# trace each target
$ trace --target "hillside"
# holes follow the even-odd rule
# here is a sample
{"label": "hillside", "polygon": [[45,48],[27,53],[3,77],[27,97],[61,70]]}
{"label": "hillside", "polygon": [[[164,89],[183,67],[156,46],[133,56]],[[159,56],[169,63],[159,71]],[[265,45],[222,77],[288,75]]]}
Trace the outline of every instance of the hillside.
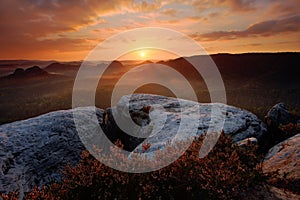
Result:
{"label": "hillside", "polygon": [[[300,53],[250,53],[246,54],[216,54],[211,56],[218,68],[223,79],[226,91],[228,104],[248,109],[256,114],[262,119],[269,108],[279,102],[285,102],[290,108],[296,112],[300,112],[300,79],[298,78],[300,62]],[[10,81],[0,81],[0,101],[3,102],[0,107],[1,114],[0,123],[5,123],[34,116],[51,111],[71,108],[71,102],[73,86],[74,81],[80,62],[48,62],[44,61],[42,64],[51,63],[41,68],[53,76],[45,78],[37,76],[33,80],[16,78]],[[137,65],[131,65],[127,66],[125,62],[114,61],[105,73],[98,84],[104,86],[97,89],[96,96],[96,106],[103,108],[110,107],[110,97],[114,86],[120,77]],[[168,65],[177,70],[189,80],[195,91],[198,97],[199,102],[210,102],[210,97],[205,83],[201,77],[190,64],[182,58],[171,60],[158,62],[158,63]],[[155,84],[149,84],[138,88],[136,92],[156,94],[168,96],[175,96],[172,92],[166,88]],[[34,61],[1,61],[0,72],[2,68],[8,69],[12,72],[22,64],[27,63],[34,63]],[[147,72],[139,71],[135,73],[139,79],[149,75],[159,75],[159,71],[149,71]],[[95,67],[91,67],[92,70],[97,70],[97,67],[103,67],[107,64],[100,63],[95,63]],[[86,82],[95,81],[97,77],[93,77]],[[201,60],[201,56],[194,56],[193,59]],[[146,61],[139,64],[154,64]],[[134,80],[128,84],[135,85]],[[180,87],[180,83],[173,82]],[[165,78],[170,78],[164,75]]]}

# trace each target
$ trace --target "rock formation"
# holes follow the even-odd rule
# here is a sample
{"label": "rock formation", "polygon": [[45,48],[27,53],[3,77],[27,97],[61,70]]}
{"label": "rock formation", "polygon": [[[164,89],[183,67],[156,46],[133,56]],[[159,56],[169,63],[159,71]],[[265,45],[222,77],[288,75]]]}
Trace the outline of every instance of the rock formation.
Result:
{"label": "rock formation", "polygon": [[[111,140],[120,139],[132,150],[141,151],[143,147],[143,140],[151,145],[146,147],[148,152],[152,152],[165,146],[169,142],[186,139],[187,137],[200,135],[206,133],[210,124],[212,131],[219,131],[218,120],[225,116],[224,132],[232,137],[234,142],[239,142],[249,138],[256,141],[260,144],[264,144],[264,139],[267,134],[265,125],[253,114],[247,111],[235,107],[222,104],[201,104],[190,101],[154,95],[138,94],[131,96],[124,96],[116,107],[111,108],[107,110],[103,120],[104,111],[94,107],[76,108],[77,114],[79,114],[80,127],[86,135],[79,139],[78,132],[74,124],[73,110],[64,110],[53,112],[29,119],[6,124],[0,126],[0,192],[7,192],[17,190],[24,191],[28,191],[35,185],[41,185],[60,180],[61,178],[60,169],[67,163],[76,164],[84,147],[80,139],[85,138],[83,139],[94,142],[94,135],[90,135],[91,131],[97,126],[101,125],[106,134]],[[143,136],[149,136],[146,140],[142,137],[138,138],[134,137],[127,137],[116,125],[112,113],[116,115],[115,117],[124,119],[126,110],[126,103],[129,98],[129,110],[130,116],[138,127],[149,127],[140,132]],[[191,131],[189,126],[180,127],[182,132],[177,133],[184,117],[188,123],[194,124],[197,123],[195,128],[196,132]],[[96,113],[98,121],[87,127],[86,122]],[[215,106],[219,112],[211,114],[212,106]],[[198,105],[200,109],[200,113],[195,110]],[[156,133],[153,135],[149,135],[152,130]]]}
{"label": "rock formation", "polygon": [[297,116],[291,113],[286,107],[284,103],[278,103],[271,108],[265,117],[268,129],[272,138],[271,139],[273,144],[276,144],[288,138],[289,136],[284,135],[283,131],[281,129],[280,131],[280,126],[290,124],[288,123],[296,124],[294,123],[299,123],[299,116]]}
{"label": "rock formation", "polygon": [[[72,110],[62,110],[42,115],[37,117],[2,125],[0,127],[0,192],[7,192],[17,190],[28,191],[36,185],[40,186],[48,183],[52,181],[59,181],[61,177],[60,169],[69,162],[74,165],[79,161],[81,153],[84,147],[79,138],[74,124]],[[77,108],[78,112],[82,115],[83,120],[89,119],[90,112],[91,108]],[[101,123],[103,111],[99,109],[95,110]]]}
{"label": "rock formation", "polygon": [[270,172],[278,170],[280,177],[286,179],[286,178],[300,180],[300,164],[299,160],[300,156],[300,133],[276,145],[270,149],[266,156],[264,160],[263,167],[265,172]]}
{"label": "rock formation", "polygon": [[28,68],[24,70],[25,69],[19,68],[18,68],[14,71],[15,72],[7,77],[11,78],[26,77],[31,77],[43,75],[47,75],[48,73],[44,70],[37,66],[33,66],[33,67]]}

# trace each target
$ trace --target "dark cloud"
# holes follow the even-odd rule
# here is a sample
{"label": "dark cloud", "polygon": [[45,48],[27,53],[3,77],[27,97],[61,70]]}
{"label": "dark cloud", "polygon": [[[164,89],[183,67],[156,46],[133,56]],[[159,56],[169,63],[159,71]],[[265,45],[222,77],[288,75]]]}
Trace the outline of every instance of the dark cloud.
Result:
{"label": "dark cloud", "polygon": [[235,39],[243,37],[250,37],[265,36],[263,37],[271,36],[283,33],[292,32],[299,32],[300,30],[300,15],[299,15],[291,17],[277,20],[272,20],[260,22],[249,26],[247,29],[240,31],[219,31],[202,34],[193,34],[190,36],[197,40],[207,40],[209,41],[221,39]]}
{"label": "dark cloud", "polygon": [[25,36],[37,39],[37,38],[47,36],[47,35],[70,31],[74,31],[79,28],[97,22],[97,20],[101,15],[109,12],[113,12],[116,8],[114,8],[114,4],[106,3],[108,1],[99,1],[91,0],[86,3],[87,1],[72,0],[74,1],[66,0],[62,1],[54,0],[13,0],[2,0],[0,4],[0,22],[1,30],[0,35],[2,39],[9,40],[14,40]]}
{"label": "dark cloud", "polygon": [[273,0],[271,4],[269,6],[266,12],[270,15],[274,15],[275,14],[283,16],[288,16],[297,15],[299,12],[300,5],[300,1],[298,0],[284,0],[286,1],[278,0]]}
{"label": "dark cloud", "polygon": [[[49,52],[53,47],[64,49],[68,45],[69,49],[78,49],[78,47],[71,42],[83,42],[83,40],[72,38],[62,37],[62,35],[66,35],[70,32],[75,32],[84,27],[99,23],[103,23],[103,16],[122,13],[127,11],[132,12],[145,12],[159,8],[160,4],[159,2],[148,3],[147,1],[137,2],[133,0],[79,0],[0,0],[0,25],[1,29],[0,34],[0,49],[2,58],[6,54],[8,50],[13,54],[15,52],[19,52],[19,48],[26,49],[30,49],[33,47],[36,49],[41,49],[48,48]],[[40,47],[41,45],[45,46],[44,48]]]}
{"label": "dark cloud", "polygon": [[[127,11],[136,12],[140,11],[143,12],[154,10],[160,8],[161,4],[160,2],[156,2],[151,3],[144,1],[137,2],[133,0],[109,0],[111,1],[103,0],[0,0],[0,20],[1,30],[5,29],[9,30],[15,28],[21,32],[34,32],[34,30],[30,31],[33,25],[39,27],[39,33],[43,34],[43,32],[69,30],[94,23],[103,16],[110,14],[122,13]],[[26,28],[28,25],[30,28]]]}

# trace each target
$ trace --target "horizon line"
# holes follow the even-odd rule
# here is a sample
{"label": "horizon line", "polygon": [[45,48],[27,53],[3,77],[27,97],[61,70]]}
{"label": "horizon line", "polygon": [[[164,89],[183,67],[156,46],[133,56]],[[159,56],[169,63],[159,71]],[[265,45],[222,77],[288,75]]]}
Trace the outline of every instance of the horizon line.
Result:
{"label": "horizon line", "polygon": [[[281,54],[289,53],[293,54],[296,53],[300,53],[300,51],[283,51],[273,52],[269,52],[265,51],[267,52],[250,52],[236,53],[222,52],[210,54],[196,54],[188,56],[182,56],[174,58],[166,59],[136,59],[118,60],[119,59],[113,60],[89,60],[94,62],[97,61],[107,62],[120,61],[126,62],[127,61],[145,61],[143,62],[150,61],[157,61],[172,60],[180,58],[185,58],[197,56],[206,56],[225,55],[235,55],[254,54],[274,54],[283,53]],[[4,59],[0,58],[0,59],[1,62],[6,61],[44,61],[44,62],[48,61],[59,62],[82,62],[85,60],[65,60],[47,59],[31,59],[27,58],[9,59]]]}

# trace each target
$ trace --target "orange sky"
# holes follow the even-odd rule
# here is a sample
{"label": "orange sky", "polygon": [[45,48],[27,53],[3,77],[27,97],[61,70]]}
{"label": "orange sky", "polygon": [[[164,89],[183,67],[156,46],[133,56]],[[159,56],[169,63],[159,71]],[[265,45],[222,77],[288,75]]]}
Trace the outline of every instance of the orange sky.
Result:
{"label": "orange sky", "polygon": [[[169,28],[183,33],[192,38],[202,45],[209,54],[225,52],[231,53],[252,52],[300,51],[300,16],[299,12],[300,0],[203,0],[195,1],[173,0],[168,1],[150,0],[139,1],[135,0],[19,0],[0,0],[0,7],[0,52],[0,59],[82,60],[100,42],[115,34],[131,29],[151,26]],[[144,58],[150,58],[150,54],[145,54]],[[136,58],[142,58],[138,53]]]}

